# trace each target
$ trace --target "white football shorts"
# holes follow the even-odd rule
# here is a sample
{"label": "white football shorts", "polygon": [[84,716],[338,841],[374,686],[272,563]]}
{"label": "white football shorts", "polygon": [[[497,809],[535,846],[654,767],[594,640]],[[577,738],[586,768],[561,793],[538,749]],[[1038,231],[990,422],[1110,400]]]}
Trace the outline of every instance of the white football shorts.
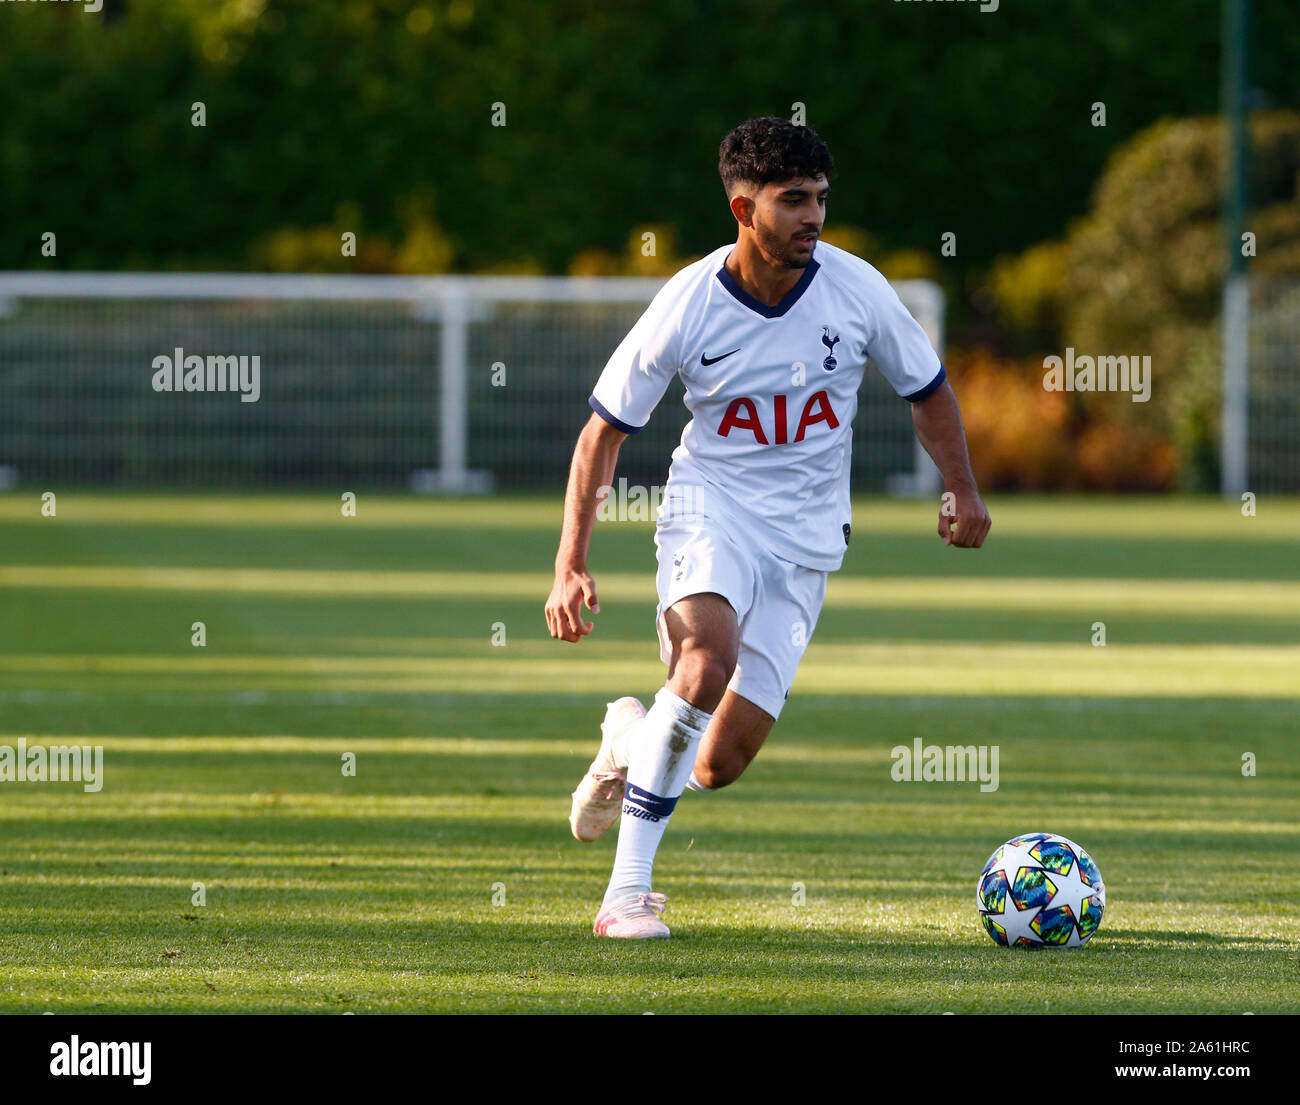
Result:
{"label": "white football shorts", "polygon": [[815,628],[826,595],[827,572],[798,565],[761,548],[741,528],[698,512],[661,518],[656,528],[658,608],[655,615],[662,661],[669,663],[672,651],[662,613],[689,595],[711,592],[724,596],[738,614],[740,633],[738,661],[728,687],[776,719],[780,715],[802,657]]}

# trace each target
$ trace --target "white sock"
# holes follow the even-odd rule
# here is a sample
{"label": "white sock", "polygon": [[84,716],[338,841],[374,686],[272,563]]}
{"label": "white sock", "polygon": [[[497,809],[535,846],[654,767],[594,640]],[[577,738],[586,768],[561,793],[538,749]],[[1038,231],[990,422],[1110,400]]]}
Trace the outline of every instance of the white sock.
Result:
{"label": "white sock", "polygon": [[636,727],[636,739],[627,743],[630,759],[614,867],[604,901],[608,902],[640,892],[650,892],[654,857],[674,808],[691,774],[701,739],[712,715],[695,707],[663,687],[657,693],[651,709]]}
{"label": "white sock", "polygon": [[610,753],[616,767],[621,770],[626,771],[629,764],[630,750],[645,720],[645,715],[627,726],[610,742]]}
{"label": "white sock", "polygon": [[697,778],[693,769],[686,783],[686,789],[698,792],[712,792],[713,788],[704,786]]}

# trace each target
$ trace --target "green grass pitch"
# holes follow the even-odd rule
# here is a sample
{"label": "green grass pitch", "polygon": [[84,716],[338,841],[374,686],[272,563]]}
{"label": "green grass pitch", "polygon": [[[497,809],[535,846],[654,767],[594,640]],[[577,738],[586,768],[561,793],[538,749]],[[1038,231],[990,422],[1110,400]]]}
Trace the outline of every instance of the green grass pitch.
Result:
{"label": "green grass pitch", "polygon": [[[229,497],[58,492],[56,518],[41,517],[38,488],[0,495],[0,742],[103,745],[104,789],[86,794],[77,783],[0,782],[0,1010],[31,1012],[449,1011],[1300,1012],[1300,502],[1263,499],[1254,519],[1218,500],[991,499],[992,538],[978,553],[942,548],[931,504],[859,500],[852,544],[782,719],[751,770],[732,789],[683,797],[656,864],[674,938],[642,945],[600,940],[589,933],[615,843],[577,844],[567,833],[568,796],[595,750],[604,701],[629,692],[646,699],[664,680],[653,633],[653,544],[650,524],[598,523],[591,562],[603,607],[595,634],[576,647],[549,640],[542,613],[560,520],[558,497],[441,501],[362,493],[353,519],[330,494]],[[1106,879],[1110,904],[1100,933],[1080,951],[1012,952],[995,947],[977,923],[973,884],[986,857],[1006,837],[1044,828],[1087,846]],[[998,745],[1001,786],[892,781],[890,750],[919,736],[928,744]],[[206,647],[191,646],[193,622],[206,623]],[[1105,622],[1106,646],[1092,645],[1094,622]]]}

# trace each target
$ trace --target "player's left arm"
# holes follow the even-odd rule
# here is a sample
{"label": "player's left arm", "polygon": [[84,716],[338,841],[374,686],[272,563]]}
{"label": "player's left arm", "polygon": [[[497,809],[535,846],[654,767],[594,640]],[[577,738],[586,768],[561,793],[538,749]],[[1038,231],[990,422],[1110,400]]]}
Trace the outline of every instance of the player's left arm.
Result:
{"label": "player's left arm", "polygon": [[944,380],[930,395],[911,404],[914,427],[918,438],[941,472],[946,490],[940,509],[938,533],[946,545],[967,548],[981,547],[991,526],[991,519],[981,499],[971,467],[958,401],[948,381]]}

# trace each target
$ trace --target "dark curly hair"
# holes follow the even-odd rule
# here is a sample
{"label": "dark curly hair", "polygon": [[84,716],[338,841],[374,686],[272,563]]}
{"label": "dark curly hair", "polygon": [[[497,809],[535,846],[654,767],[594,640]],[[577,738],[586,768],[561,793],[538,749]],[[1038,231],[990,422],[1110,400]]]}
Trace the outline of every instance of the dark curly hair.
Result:
{"label": "dark curly hair", "polygon": [[829,149],[812,128],[794,124],[784,118],[768,116],[748,119],[725,136],[719,148],[719,173],[729,196],[737,183],[743,182],[764,185],[796,178],[824,175],[828,181],[834,177],[836,170]]}

